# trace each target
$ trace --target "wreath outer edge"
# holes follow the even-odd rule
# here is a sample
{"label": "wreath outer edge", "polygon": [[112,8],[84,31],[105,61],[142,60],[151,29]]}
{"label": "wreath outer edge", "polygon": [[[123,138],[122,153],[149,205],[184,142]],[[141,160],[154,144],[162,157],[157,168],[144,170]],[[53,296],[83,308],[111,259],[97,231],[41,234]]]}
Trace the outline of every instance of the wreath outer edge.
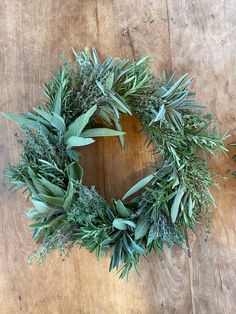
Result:
{"label": "wreath outer edge", "polygon": [[[205,219],[208,231],[210,229],[211,211],[216,204],[208,188],[218,185],[214,180],[214,175],[204,159],[204,153],[216,154],[227,151],[223,144],[228,133],[221,135],[213,117],[208,113],[204,113],[204,108],[196,103],[193,92],[188,89],[193,79],[186,74],[175,81],[175,73],[168,78],[164,71],[161,78],[152,73],[149,56],[141,56],[134,60],[122,60],[109,57],[101,62],[95,49],[86,49],[80,53],[73,50],[76,61],[73,65],[64,59],[53,79],[44,85],[45,101],[31,112],[24,112],[19,116],[4,113],[4,116],[20,124],[20,130],[23,136],[16,136],[23,149],[19,162],[5,169],[5,175],[9,180],[13,189],[25,188],[34,208],[25,212],[28,218],[34,222],[29,226],[34,229],[33,238],[38,245],[37,250],[30,258],[30,262],[37,257],[40,265],[51,251],[58,249],[63,259],[68,256],[73,246],[85,247],[91,252],[95,252],[97,257],[111,251],[110,269],[118,269],[121,278],[127,276],[133,267],[137,270],[140,256],[146,257],[153,251],[158,253],[162,252],[164,243],[171,247],[176,244],[185,250],[190,251],[186,239],[186,229],[195,230],[198,223]],[[113,200],[109,203],[97,192],[94,186],[88,187],[83,184],[83,170],[79,162],[79,147],[92,144],[97,136],[118,136],[123,149],[124,147],[124,134],[120,122],[121,114],[132,114],[137,117],[149,139],[149,143],[155,147],[155,154],[161,155],[161,161],[153,165],[153,172],[133,186],[121,199]],[[98,127],[97,120],[102,120],[104,126]]]}

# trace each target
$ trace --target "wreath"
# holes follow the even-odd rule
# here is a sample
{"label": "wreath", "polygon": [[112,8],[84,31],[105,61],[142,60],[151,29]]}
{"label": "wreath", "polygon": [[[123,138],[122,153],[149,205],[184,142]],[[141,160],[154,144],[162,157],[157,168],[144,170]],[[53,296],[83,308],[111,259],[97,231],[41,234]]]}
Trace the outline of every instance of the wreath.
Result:
{"label": "wreath", "polygon": [[[18,163],[7,168],[5,174],[14,189],[24,188],[32,202],[33,209],[26,211],[27,217],[32,220],[33,236],[38,248],[32,255],[30,260],[36,258],[40,265],[51,251],[58,249],[63,259],[69,254],[73,246],[85,247],[99,257],[102,253],[111,252],[110,270],[117,268],[122,279],[133,267],[137,270],[140,256],[146,257],[153,251],[162,252],[164,243],[171,247],[176,244],[185,250],[189,250],[186,234],[187,229],[195,230],[197,223],[204,220],[209,230],[211,209],[215,204],[209,188],[215,185],[214,175],[203,156],[205,152],[216,153],[225,150],[223,142],[227,135],[220,135],[214,119],[211,115],[203,112],[204,107],[196,104],[193,93],[188,88],[192,80],[186,73],[176,81],[174,74],[167,78],[165,71],[160,79],[152,73],[150,66],[150,58],[141,56],[134,60],[122,60],[109,57],[101,62],[95,49],[91,51],[87,48],[82,52],[73,51],[76,59],[75,65],[70,63],[64,59],[54,78],[44,85],[45,101],[31,112],[24,112],[19,116],[4,113],[4,116],[20,124],[21,136],[16,135],[18,142],[23,145],[23,152]],[[113,199],[108,203],[94,188],[83,185],[83,169],[79,163],[80,151],[78,147],[93,144],[95,138],[101,136],[117,136],[124,148],[124,136],[119,119],[122,114],[136,115],[144,131],[160,157],[154,166],[153,172],[133,186],[120,200]],[[97,127],[102,119],[103,127]]]}

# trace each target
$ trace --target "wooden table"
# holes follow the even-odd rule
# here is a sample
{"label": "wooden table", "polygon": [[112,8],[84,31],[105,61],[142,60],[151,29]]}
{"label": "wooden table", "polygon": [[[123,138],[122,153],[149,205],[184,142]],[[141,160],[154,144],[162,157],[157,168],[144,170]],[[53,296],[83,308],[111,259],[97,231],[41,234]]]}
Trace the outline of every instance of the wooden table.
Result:
{"label": "wooden table", "polygon": [[[0,0],[0,97],[1,111],[15,113],[27,110],[39,104],[42,94],[39,87],[53,75],[62,52],[68,58],[72,57],[71,48],[97,47],[102,58],[109,54],[120,57],[137,55],[140,50],[153,56],[153,70],[159,74],[164,68],[169,74],[173,69],[180,75],[187,71],[198,78],[193,86],[197,92],[199,102],[207,105],[208,109],[220,119],[222,131],[229,129],[232,135],[228,142],[235,140],[236,116],[236,1],[199,1],[103,0],[9,0]],[[57,254],[52,254],[42,267],[27,265],[27,258],[34,247],[28,222],[22,210],[30,206],[20,193],[10,196],[7,190],[9,186],[7,180],[1,179],[0,242],[0,314],[30,313],[37,314],[66,313],[128,313],[231,314],[236,313],[236,179],[231,177],[215,195],[218,207],[214,210],[212,232],[207,243],[205,237],[204,228],[199,227],[197,240],[191,258],[178,248],[167,251],[162,259],[152,255],[149,263],[141,260],[140,267],[141,277],[131,272],[129,282],[119,280],[115,273],[108,273],[109,258],[98,261],[85,250],[74,250],[70,258],[63,264]],[[117,139],[103,139],[83,152],[91,154],[82,162],[86,170],[87,184],[94,184],[106,198],[119,197],[133,184],[148,172],[148,163],[153,159],[144,145],[145,137],[138,134],[139,126],[135,119],[125,118],[123,124],[126,131],[126,151],[122,152]],[[1,119],[0,130],[0,169],[17,160],[20,150],[13,135],[17,128],[12,122]],[[223,155],[214,167],[222,174],[229,175],[236,167],[235,163]]]}

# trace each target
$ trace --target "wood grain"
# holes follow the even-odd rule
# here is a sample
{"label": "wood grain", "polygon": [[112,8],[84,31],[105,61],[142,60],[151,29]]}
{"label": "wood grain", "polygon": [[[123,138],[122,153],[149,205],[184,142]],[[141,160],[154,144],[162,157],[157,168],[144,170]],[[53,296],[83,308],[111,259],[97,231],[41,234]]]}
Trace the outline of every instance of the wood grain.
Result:
{"label": "wood grain", "polygon": [[[169,72],[174,69],[180,74],[187,72],[198,77],[194,86],[199,98],[222,122],[222,130],[235,131],[235,104],[236,94],[235,47],[236,3],[232,1],[199,1],[103,0],[33,1],[1,0],[0,5],[0,65],[1,111],[18,113],[37,105],[42,97],[40,86],[54,73],[62,51],[68,59],[72,57],[70,48],[96,47],[103,58],[108,54],[119,57],[136,56],[139,50],[152,55],[154,72],[158,73],[165,69]],[[232,314],[236,312],[236,288],[235,284],[236,260],[236,245],[235,178],[224,182],[221,190],[215,192],[218,208],[214,211],[212,234],[206,243],[204,229],[199,229],[197,241],[193,250],[193,258],[189,259],[178,247],[168,251],[162,258],[152,255],[149,263],[141,261],[140,269],[141,277],[132,272],[129,282],[119,280],[115,273],[108,273],[109,258],[99,260],[85,250],[74,250],[70,258],[62,263],[56,253],[51,255],[42,267],[27,265],[27,258],[33,249],[31,231],[27,226],[28,222],[22,211],[29,205],[20,193],[9,196],[7,182],[1,176],[0,225],[0,310],[2,314],[23,313],[71,314],[78,313],[187,313],[226,313]],[[145,145],[145,136],[138,134],[140,126],[134,118],[124,117],[123,126],[126,132],[126,150],[122,152],[116,139],[101,139],[84,151],[82,162],[85,168],[87,185],[95,184],[98,189],[108,200],[112,197],[121,197],[128,188],[149,171],[147,165],[153,160]],[[16,161],[20,151],[14,140],[13,134],[17,127],[11,122],[0,119],[0,169]],[[223,156],[216,165],[212,162],[212,166],[225,175],[229,175],[236,165]]]}

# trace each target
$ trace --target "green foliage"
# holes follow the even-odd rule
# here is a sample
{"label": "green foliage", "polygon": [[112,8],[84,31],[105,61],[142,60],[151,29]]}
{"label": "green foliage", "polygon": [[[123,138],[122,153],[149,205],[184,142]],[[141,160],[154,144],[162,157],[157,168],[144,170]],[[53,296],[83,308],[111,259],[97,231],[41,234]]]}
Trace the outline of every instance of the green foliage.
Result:
{"label": "green foliage", "polygon": [[[175,244],[186,249],[185,232],[187,228],[194,229],[205,215],[209,224],[211,209],[215,204],[209,189],[216,184],[204,158],[205,153],[215,154],[226,150],[223,143],[228,134],[222,136],[214,125],[215,121],[210,114],[204,114],[203,107],[195,104],[194,93],[188,90],[192,79],[187,79],[187,73],[176,81],[174,73],[169,79],[164,72],[162,78],[155,77],[150,70],[150,62],[148,57],[141,57],[134,61],[114,59],[109,57],[101,63],[95,49],[91,52],[87,49],[79,53],[74,51],[77,63],[73,68],[68,62],[61,66],[52,81],[45,84],[44,92],[47,99],[33,112],[24,112],[19,116],[5,113],[5,117],[19,123],[23,137],[17,136],[17,141],[24,147],[18,164],[6,168],[5,173],[14,188],[23,187],[28,193],[34,207],[25,214],[33,221],[30,226],[34,229],[33,238],[38,244],[38,250],[34,255],[41,264],[51,251],[57,249],[64,258],[69,254],[73,245],[86,248],[91,252],[95,252],[97,257],[102,253],[111,252],[110,270],[115,269],[119,270],[121,279],[134,267],[137,271],[140,256],[148,256],[152,251],[161,252],[165,243],[170,247]],[[125,194],[122,200],[112,200],[110,204],[104,200],[93,187],[87,187],[82,183],[83,170],[79,164],[79,146],[92,144],[97,136],[118,136],[123,147],[124,140],[120,122],[120,114],[134,114],[140,121],[144,130],[156,148],[156,153],[162,157],[160,164],[155,165],[153,173],[142,179]],[[102,119],[108,128],[95,127],[97,119]],[[135,193],[139,193],[137,197],[133,197]]]}
{"label": "green foliage", "polygon": [[[235,161],[236,159],[236,155],[233,155],[232,159]],[[235,170],[232,174],[232,175],[236,177],[236,172]],[[236,145],[236,143],[232,143],[231,146],[235,147]]]}

